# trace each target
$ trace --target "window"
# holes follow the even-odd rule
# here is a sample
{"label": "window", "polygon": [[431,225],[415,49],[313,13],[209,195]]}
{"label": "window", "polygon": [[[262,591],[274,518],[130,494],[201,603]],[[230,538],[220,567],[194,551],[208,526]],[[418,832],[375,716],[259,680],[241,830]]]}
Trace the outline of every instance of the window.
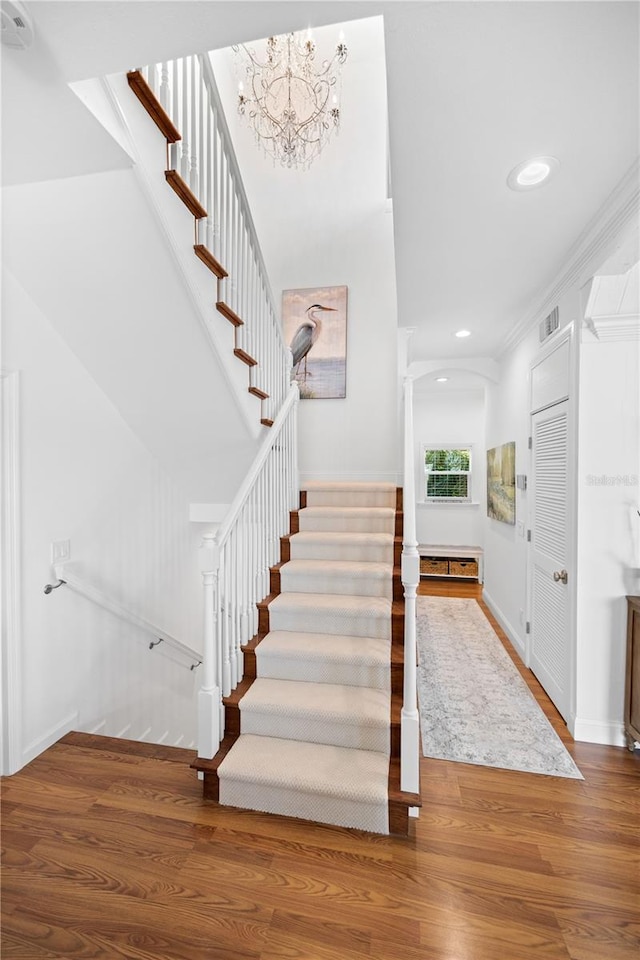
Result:
{"label": "window", "polygon": [[461,502],[471,503],[471,447],[454,447],[450,446],[437,448],[428,446],[424,448],[425,494],[425,500],[430,501]]}

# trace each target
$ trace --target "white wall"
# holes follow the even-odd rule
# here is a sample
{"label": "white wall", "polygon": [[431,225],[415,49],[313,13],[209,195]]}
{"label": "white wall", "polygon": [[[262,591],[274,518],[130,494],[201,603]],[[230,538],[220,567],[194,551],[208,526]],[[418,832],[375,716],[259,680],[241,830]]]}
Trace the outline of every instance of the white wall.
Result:
{"label": "white wall", "polygon": [[576,738],[608,743],[624,743],[622,730],[627,607],[625,596],[640,593],[640,400],[640,344],[636,341],[596,342],[586,334],[590,341],[582,343],[580,351],[580,406],[578,483],[577,670]]}
{"label": "white wall", "polygon": [[118,601],[197,650],[201,643],[201,579],[198,569],[199,530],[188,521],[188,498],[125,424],[121,416],[12,275],[3,273],[3,372],[19,371],[19,405],[21,508],[21,634],[19,644],[22,761],[28,760],[69,728],[155,740],[191,744],[195,735],[194,696],[200,674],[169,658],[161,648],[149,652],[148,638],[64,586],[45,597],[42,587],[51,580],[50,547],[53,540],[69,539],[76,570]]}
{"label": "white wall", "polygon": [[[485,508],[485,599],[495,612],[516,648],[523,654],[525,645],[525,627],[527,603],[527,560],[526,529],[529,519],[527,493],[516,489],[516,522],[513,526],[487,517]],[[522,341],[502,362],[499,383],[490,385],[487,392],[486,450],[510,441],[516,443],[516,473],[530,474],[530,456],[528,447],[530,403],[529,367],[538,350],[537,332]]]}
{"label": "white wall", "polygon": [[[578,452],[569,468],[569,489],[577,493],[575,534],[577,561],[570,573],[575,596],[574,631],[566,640],[575,646],[575,715],[570,722],[575,739],[621,745],[622,738],[626,594],[640,591],[639,569],[638,478],[640,452],[638,375],[640,363],[638,343],[585,343],[579,348],[574,339],[571,364],[579,369],[579,389],[574,385],[572,400],[577,406]],[[525,625],[528,606],[527,575],[528,548],[517,522],[524,521],[524,533],[531,520],[527,494],[516,490],[516,527],[488,519],[485,536],[485,599],[496,614],[522,656],[526,648]],[[500,383],[488,389],[486,447],[516,440],[516,472],[530,474],[530,455],[527,447],[530,419],[530,368],[541,352],[536,328],[502,360]],[[580,281],[576,281],[567,288],[559,303],[562,326],[573,321],[580,337],[581,319]],[[587,477],[604,475],[636,478],[605,485],[592,484]]]}
{"label": "white wall", "polygon": [[[385,43],[382,17],[344,25],[349,54],[342,81],[341,130],[308,170],[286,168],[264,158],[248,125],[241,121],[235,108],[238,77],[230,51],[216,51],[212,60],[223,103],[228,104],[227,119],[278,308],[283,290],[346,284],[348,292],[346,399],[301,400],[299,412],[300,436],[299,450],[301,479],[324,478],[398,481],[398,454],[396,357],[397,351],[397,321],[393,216],[387,201],[387,170],[388,148]],[[338,28],[314,29],[318,60],[333,53]]]}
{"label": "white wall", "polygon": [[[415,457],[417,465],[416,480],[417,501],[416,523],[418,544],[483,546],[486,509],[485,430],[485,400],[484,389],[456,390],[443,383],[437,391],[421,388],[421,380],[416,380],[414,396],[414,430],[416,445]],[[422,448],[424,444],[472,445],[472,504],[436,504],[424,502],[424,481]]]}
{"label": "white wall", "polygon": [[393,274],[393,250],[392,217],[381,206],[335,238],[331,244],[319,246],[316,258],[310,258],[304,250],[287,258],[285,288],[347,284],[348,289],[347,350],[346,399],[301,400],[299,410],[299,459],[302,480],[331,478],[396,481],[398,456],[396,355],[397,345],[397,328]]}

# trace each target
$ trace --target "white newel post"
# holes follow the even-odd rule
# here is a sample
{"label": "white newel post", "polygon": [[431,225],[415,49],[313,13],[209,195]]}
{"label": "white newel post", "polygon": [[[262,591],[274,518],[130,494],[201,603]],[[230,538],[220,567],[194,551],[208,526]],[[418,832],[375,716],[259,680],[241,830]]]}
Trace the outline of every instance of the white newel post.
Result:
{"label": "white newel post", "polygon": [[[419,716],[417,706],[416,630],[416,600],[420,574],[416,535],[415,508],[415,485],[413,423],[413,378],[406,376],[404,380],[404,472],[403,505],[404,521],[401,572],[405,601],[404,666],[404,685],[403,706],[401,714],[401,789],[410,792],[419,793]],[[413,815],[417,815],[417,809],[413,809]]]}
{"label": "white newel post", "polygon": [[203,579],[204,608],[203,683],[198,693],[198,757],[210,760],[218,750],[221,737],[221,695],[218,674],[218,655],[216,639],[216,595],[219,561],[219,551],[213,535],[204,536],[200,550],[200,562]]}

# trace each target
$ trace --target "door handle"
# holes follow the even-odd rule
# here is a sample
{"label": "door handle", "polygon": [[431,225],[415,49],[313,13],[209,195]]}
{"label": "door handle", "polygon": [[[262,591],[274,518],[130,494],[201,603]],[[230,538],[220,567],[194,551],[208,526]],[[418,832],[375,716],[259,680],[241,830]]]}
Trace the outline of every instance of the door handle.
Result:
{"label": "door handle", "polygon": [[553,576],[554,581],[558,582],[562,582],[563,584],[567,584],[568,580],[568,575],[567,570],[563,569],[560,571],[554,571]]}

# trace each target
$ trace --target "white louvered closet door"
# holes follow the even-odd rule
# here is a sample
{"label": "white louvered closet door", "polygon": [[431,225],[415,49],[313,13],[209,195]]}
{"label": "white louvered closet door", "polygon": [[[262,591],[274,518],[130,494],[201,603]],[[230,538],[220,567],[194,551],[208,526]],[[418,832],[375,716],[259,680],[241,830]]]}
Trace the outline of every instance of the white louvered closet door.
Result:
{"label": "white louvered closet door", "polygon": [[531,668],[564,718],[568,718],[570,710],[570,595],[566,580],[570,574],[567,570],[569,535],[568,468],[568,400],[532,415],[532,493],[533,514],[532,533]]}

